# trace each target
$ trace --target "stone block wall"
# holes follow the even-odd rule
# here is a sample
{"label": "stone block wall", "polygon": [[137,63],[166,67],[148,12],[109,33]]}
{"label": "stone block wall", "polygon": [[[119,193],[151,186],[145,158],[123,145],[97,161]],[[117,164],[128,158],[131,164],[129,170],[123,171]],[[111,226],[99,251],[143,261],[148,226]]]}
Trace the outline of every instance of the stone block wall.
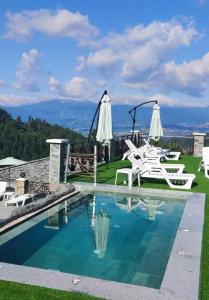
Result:
{"label": "stone block wall", "polygon": [[34,160],[26,163],[22,165],[16,166],[11,166],[9,171],[9,168],[10,167],[2,168],[0,170],[0,180],[7,181],[9,180],[9,173],[10,171],[10,180],[13,181],[20,177],[20,173],[23,172],[27,175],[25,176],[30,180],[28,181],[33,181],[43,183],[48,183],[49,181],[49,158],[42,158],[44,159]]}
{"label": "stone block wall", "polygon": [[202,133],[193,133],[194,141],[194,156],[198,157],[202,157],[202,149],[204,146],[204,142],[206,134]]}

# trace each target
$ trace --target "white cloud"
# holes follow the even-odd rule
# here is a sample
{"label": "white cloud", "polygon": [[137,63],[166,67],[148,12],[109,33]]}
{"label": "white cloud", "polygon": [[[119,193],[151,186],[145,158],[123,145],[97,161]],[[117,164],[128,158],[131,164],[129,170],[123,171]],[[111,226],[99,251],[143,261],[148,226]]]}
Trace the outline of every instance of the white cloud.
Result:
{"label": "white cloud", "polygon": [[[197,102],[169,97],[165,95],[161,94],[154,94],[151,96],[147,96],[136,94],[126,94],[110,93],[111,99],[113,105],[118,104],[129,104],[135,106],[143,102],[153,100],[158,100],[159,105],[172,106],[199,107],[203,107],[208,106],[208,102]],[[5,106],[13,106],[28,105],[36,103],[45,102],[49,102],[53,100],[69,100],[69,98],[66,94],[62,95],[56,95],[56,97],[53,95],[26,96],[19,96],[12,94],[0,94],[0,105]],[[98,102],[99,94],[88,100],[90,100]],[[55,84],[54,78],[51,82],[52,86],[54,82],[54,87],[56,87],[56,82]],[[72,99],[78,101],[83,100],[87,97],[79,99]],[[100,93],[101,95],[101,90]]]}
{"label": "white cloud", "polygon": [[115,104],[129,104],[135,106],[143,102],[154,100],[157,100],[160,106],[169,106],[190,107],[203,107],[208,106],[208,102],[204,101],[201,103],[198,101],[191,101],[180,98],[182,97],[177,98],[168,96],[163,94],[154,94],[150,96],[146,96],[142,94],[141,95],[137,94],[119,94],[115,93],[117,94],[111,94],[112,103]]}
{"label": "white cloud", "polygon": [[112,75],[118,72],[118,76],[125,82],[130,84],[136,84],[149,79],[161,65],[167,62],[178,48],[183,47],[188,47],[195,38],[199,38],[201,36],[195,28],[193,23],[189,20],[186,26],[175,20],[172,20],[168,22],[160,22],[155,21],[146,26],[141,24],[125,30],[122,34],[112,34],[100,40],[100,48],[94,52],[91,52],[86,58],[80,57],[78,61],[78,66],[77,70],[81,70],[85,68],[90,68],[95,69],[101,73],[107,71]]}
{"label": "white cloud", "polygon": [[207,2],[208,4],[208,0],[196,0],[196,1],[199,7],[200,6],[204,6]]}
{"label": "white cloud", "polygon": [[[162,86],[166,91],[168,87],[174,91],[180,91],[193,96],[204,96],[204,92],[208,91],[209,81],[209,51],[201,59],[195,60],[188,62],[186,61],[181,64],[177,64],[173,61],[163,65],[159,75],[162,79]],[[159,79],[158,82],[160,84]]]}
{"label": "white cloud", "polygon": [[99,33],[98,29],[89,23],[88,16],[81,15],[78,11],[74,13],[68,10],[58,10],[54,11],[45,9],[38,10],[25,10],[19,13],[13,13],[9,11],[6,13],[7,23],[7,32],[4,36],[9,39],[13,39],[21,41],[26,40],[31,37],[34,32],[40,32],[48,35],[54,37],[68,37],[74,39],[80,43],[89,43]]}
{"label": "white cloud", "polygon": [[1,88],[6,86],[6,83],[2,80],[0,80],[0,86]]}
{"label": "white cloud", "polygon": [[16,72],[16,80],[15,87],[18,89],[33,92],[39,91],[40,89],[39,83],[40,79],[41,68],[39,60],[41,53],[36,49],[32,49],[27,53],[23,53]]}
{"label": "white cloud", "polygon": [[186,61],[181,64],[177,64],[173,61],[163,64],[159,69],[154,72],[147,78],[141,82],[131,83],[125,84],[130,87],[147,90],[154,87],[158,86],[158,89],[160,89],[167,92],[167,93],[176,91],[193,96],[203,97],[205,92],[208,90],[209,82],[209,51],[201,59],[195,60],[188,62]]}
{"label": "white cloud", "polygon": [[68,81],[62,84],[58,80],[53,77],[49,77],[49,86],[51,91],[63,97],[81,100],[91,99],[92,98],[94,94],[94,90],[90,83],[88,79],[80,77],[75,77]]}
{"label": "white cloud", "polygon": [[126,82],[138,82],[149,77],[151,72],[153,72],[173,54],[175,50],[181,47],[189,46],[191,42],[194,38],[198,36],[197,32],[191,23],[184,27],[178,22],[174,20],[166,23],[158,22],[154,22],[146,27],[142,26],[137,26],[127,31],[127,41],[133,42],[132,47],[129,52],[123,63],[122,70],[122,76]]}
{"label": "white cloud", "polygon": [[48,101],[54,100],[54,98],[53,97],[45,96],[44,95],[40,97],[40,96],[33,97],[31,96],[18,96],[14,94],[0,94],[0,105],[5,106],[17,106],[25,104],[28,105],[35,103],[43,102]]}
{"label": "white cloud", "polygon": [[203,37],[195,28],[194,23],[189,20],[185,25],[174,19],[168,22],[160,22],[155,21],[146,26],[140,24],[126,30],[120,34],[112,34],[100,40],[100,48],[95,51],[91,51],[86,58],[82,56],[78,60],[78,71],[86,69],[99,72],[97,73],[110,84],[114,76],[118,76],[123,85],[132,89],[149,90],[157,92],[178,92],[194,96],[204,96],[208,89],[209,85],[209,53],[205,54],[202,58],[177,64],[171,60],[174,55],[176,50],[183,47],[189,47],[193,41]]}

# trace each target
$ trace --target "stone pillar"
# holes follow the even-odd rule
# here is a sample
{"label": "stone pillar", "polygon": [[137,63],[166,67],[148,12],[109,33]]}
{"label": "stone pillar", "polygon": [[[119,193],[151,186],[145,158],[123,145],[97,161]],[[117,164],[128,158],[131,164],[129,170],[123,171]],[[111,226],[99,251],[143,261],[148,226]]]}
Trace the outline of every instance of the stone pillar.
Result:
{"label": "stone pillar", "polygon": [[20,178],[16,179],[16,192],[18,196],[28,193],[29,193],[29,183],[28,178]]}
{"label": "stone pillar", "polygon": [[204,133],[193,133],[194,139],[194,153],[193,151],[194,156],[198,157],[202,157],[202,149],[204,146],[204,142],[206,134]]}
{"label": "stone pillar", "polygon": [[131,132],[131,133],[134,137],[134,142],[137,147],[141,146],[140,145],[140,135],[141,131],[137,130],[132,131],[134,130],[129,131]]}
{"label": "stone pillar", "polygon": [[67,146],[69,142],[68,139],[49,139],[45,141],[50,144],[50,151],[49,172],[49,182],[51,191],[55,190],[58,185],[64,181],[65,166],[66,154]]}

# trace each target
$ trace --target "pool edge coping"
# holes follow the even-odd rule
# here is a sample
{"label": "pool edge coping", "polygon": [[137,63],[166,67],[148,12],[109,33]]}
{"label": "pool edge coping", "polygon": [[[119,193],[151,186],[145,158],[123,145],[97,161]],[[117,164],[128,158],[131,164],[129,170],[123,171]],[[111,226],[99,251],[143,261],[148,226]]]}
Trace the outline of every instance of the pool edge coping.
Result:
{"label": "pool edge coping", "polygon": [[81,191],[79,190],[75,190],[63,196],[51,203],[37,210],[19,217],[16,219],[12,220],[4,225],[0,227],[0,236],[10,230],[18,226],[36,216],[44,212],[60,203],[73,196],[79,193]]}
{"label": "pool edge coping", "polygon": [[[204,217],[205,193],[198,193],[168,190],[163,190],[165,194],[175,197],[184,195],[187,200],[181,220],[174,242],[161,286],[160,289],[156,289],[117,282],[110,281],[78,275],[63,273],[58,271],[48,270],[9,264],[4,263],[0,263],[0,279],[25,283],[59,289],[69,291],[76,291],[108,299],[134,299],[146,297],[146,299],[198,299],[200,271],[201,255],[203,233]],[[86,185],[82,183],[78,183],[74,185],[82,191],[86,190],[96,190],[101,191],[134,193],[143,192],[158,194],[159,190],[154,189],[130,188],[121,187],[117,186],[117,191],[113,185],[99,185],[95,186],[91,184]],[[80,282],[77,286],[72,283],[75,278],[79,278]],[[197,247],[193,245],[199,240]],[[189,247],[188,240],[192,246]]]}

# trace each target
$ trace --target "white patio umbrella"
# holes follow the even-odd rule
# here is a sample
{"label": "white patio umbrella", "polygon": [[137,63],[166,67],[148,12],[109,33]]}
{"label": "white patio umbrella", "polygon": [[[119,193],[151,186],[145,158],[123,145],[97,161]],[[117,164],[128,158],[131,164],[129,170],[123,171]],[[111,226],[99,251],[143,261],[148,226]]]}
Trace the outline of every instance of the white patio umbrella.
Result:
{"label": "white patio umbrella", "polygon": [[0,160],[0,166],[11,166],[20,165],[26,163],[25,161],[20,160],[13,157],[7,157],[5,158]]}
{"label": "white patio umbrella", "polygon": [[111,104],[111,100],[106,91],[105,91],[103,96],[101,100],[100,108],[99,113],[97,130],[96,139],[99,142],[104,146],[108,146],[109,152],[109,159],[110,157],[110,144],[112,137],[113,139],[112,130],[112,121]]}
{"label": "white patio umbrella", "polygon": [[106,211],[105,210],[101,210],[96,216],[94,230],[95,230],[95,234],[96,250],[93,252],[97,254],[99,259],[102,259],[105,255],[107,247],[108,236],[109,232],[110,222],[110,217]]}
{"label": "white patio umbrella", "polygon": [[0,167],[9,167],[9,187],[10,185],[10,167],[13,166],[21,165],[27,162],[20,160],[13,157],[7,157],[5,158],[0,160]]}
{"label": "white patio umbrella", "polygon": [[163,137],[163,131],[160,116],[160,108],[158,104],[156,103],[155,105],[154,103],[152,116],[151,123],[149,133],[149,139],[154,139],[152,140],[157,141],[159,140],[162,135]]}

